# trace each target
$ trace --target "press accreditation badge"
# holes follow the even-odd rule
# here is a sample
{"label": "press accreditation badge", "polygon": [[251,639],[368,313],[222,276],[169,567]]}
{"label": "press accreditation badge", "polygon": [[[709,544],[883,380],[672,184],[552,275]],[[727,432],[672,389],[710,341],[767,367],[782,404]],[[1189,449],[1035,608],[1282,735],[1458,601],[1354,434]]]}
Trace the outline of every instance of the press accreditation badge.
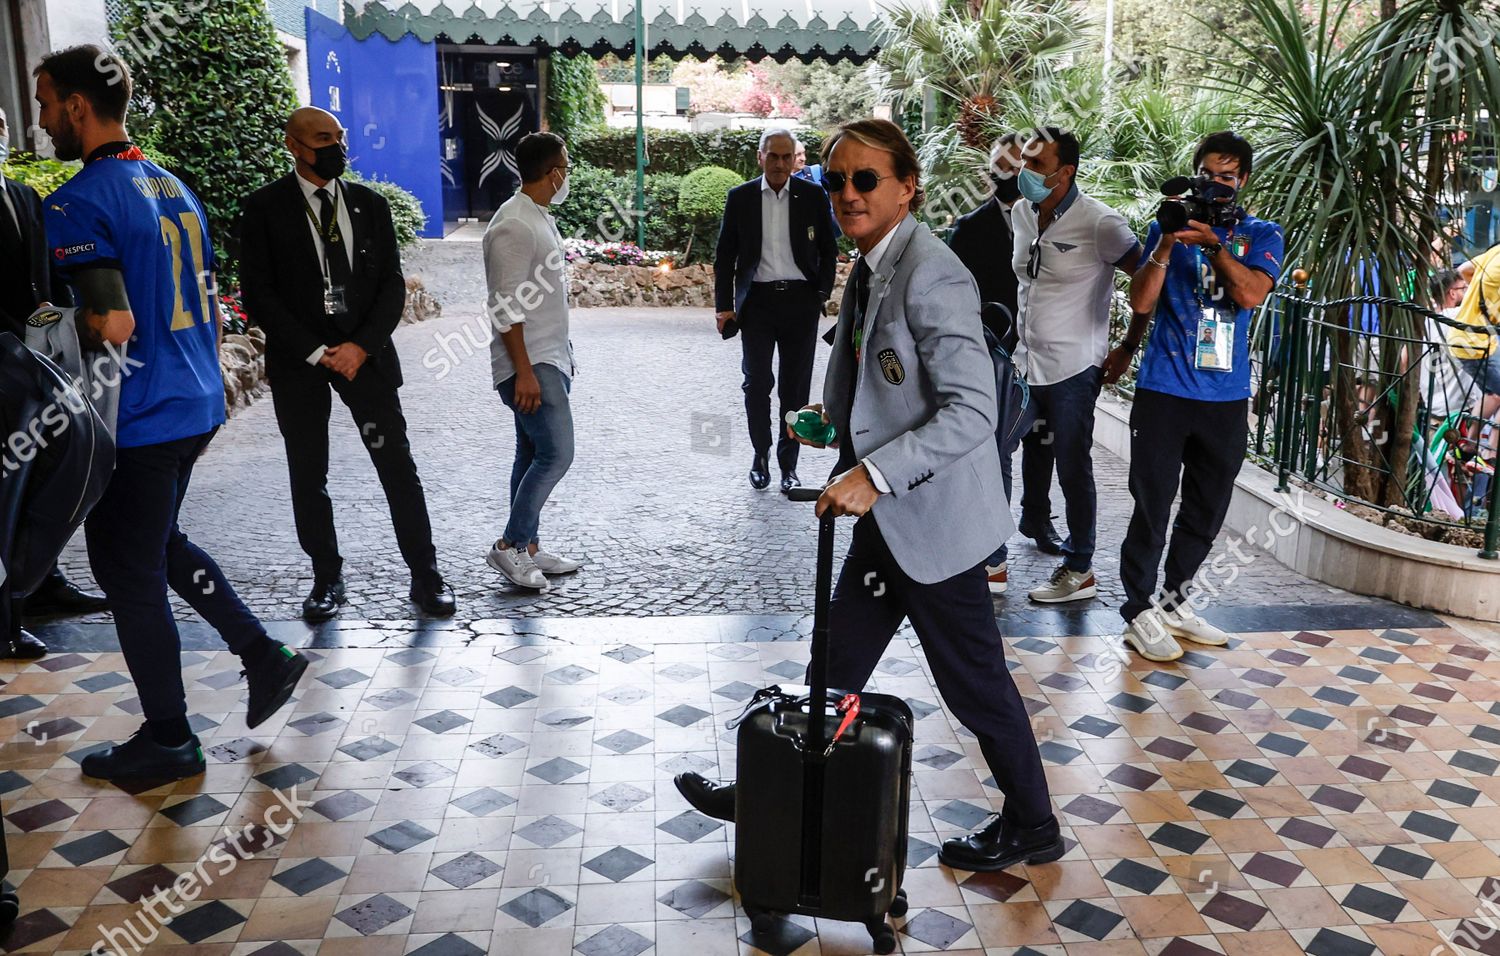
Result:
{"label": "press accreditation badge", "polygon": [[1201,308],[1196,334],[1195,367],[1201,370],[1224,372],[1232,371],[1235,334],[1235,321],[1231,318],[1226,318],[1213,307]]}

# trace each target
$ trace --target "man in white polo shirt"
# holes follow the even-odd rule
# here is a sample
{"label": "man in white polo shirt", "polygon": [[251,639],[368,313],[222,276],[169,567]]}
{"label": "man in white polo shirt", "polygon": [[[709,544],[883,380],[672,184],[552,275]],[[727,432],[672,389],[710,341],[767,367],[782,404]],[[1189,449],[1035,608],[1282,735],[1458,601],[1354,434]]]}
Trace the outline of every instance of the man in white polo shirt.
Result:
{"label": "man in white polo shirt", "polygon": [[564,140],[551,132],[527,134],[516,147],[515,159],[523,184],[498,210],[484,233],[483,246],[489,294],[488,311],[496,333],[490,344],[493,381],[500,398],[514,413],[516,448],[509,488],[510,513],[505,530],[488,555],[488,563],[516,585],[536,590],[548,589],[547,575],[574,573],[582,564],[541,549],[539,539],[540,511],[574,459],[574,431],[569,395],[575,368],[570,340],[563,240],[547,207],[564,201],[568,191],[569,160]]}
{"label": "man in white polo shirt", "polygon": [[[1093,598],[1097,593],[1091,565],[1095,546],[1096,496],[1091,459],[1095,403],[1101,387],[1109,344],[1109,318],[1114,271],[1132,274],[1142,250],[1125,218],[1101,202],[1081,193],[1076,184],[1080,145],[1072,133],[1052,126],[1033,131],[1023,150],[1026,162],[1017,179],[1024,199],[1013,208],[1014,247],[1013,264],[1018,280],[1018,346],[1014,362],[1029,384],[1037,428],[1052,445],[1059,484],[1065,499],[1068,536],[1063,545],[1063,562],[1047,583],[1029,592],[1033,601],[1055,603]],[[1024,485],[1023,514],[1049,515],[1048,488]]]}

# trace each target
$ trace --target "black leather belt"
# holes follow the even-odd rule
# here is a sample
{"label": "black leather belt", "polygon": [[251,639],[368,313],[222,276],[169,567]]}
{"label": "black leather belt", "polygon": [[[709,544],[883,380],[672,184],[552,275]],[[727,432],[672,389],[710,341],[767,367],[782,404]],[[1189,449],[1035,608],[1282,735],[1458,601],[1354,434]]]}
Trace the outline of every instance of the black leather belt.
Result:
{"label": "black leather belt", "polygon": [[811,284],[804,280],[777,280],[769,282],[756,282],[752,283],[753,286],[774,291],[786,291],[805,287]]}

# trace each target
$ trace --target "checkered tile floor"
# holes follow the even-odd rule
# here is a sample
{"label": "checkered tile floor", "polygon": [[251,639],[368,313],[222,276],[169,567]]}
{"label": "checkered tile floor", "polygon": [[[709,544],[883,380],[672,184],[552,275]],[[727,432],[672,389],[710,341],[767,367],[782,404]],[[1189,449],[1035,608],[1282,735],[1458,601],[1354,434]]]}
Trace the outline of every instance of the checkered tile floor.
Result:
{"label": "checkered tile floor", "polygon": [[[253,733],[245,729],[237,662],[225,653],[183,655],[191,704],[210,764],[202,778],[135,794],[80,778],[80,755],[137,727],[139,706],[118,654],[59,654],[33,665],[2,664],[0,798],[23,913],[8,947],[29,952],[86,952],[109,931],[126,953],[125,926],[156,948],[204,954],[572,954],[587,956],[864,953],[868,938],[860,926],[788,919],[769,937],[754,937],[731,889],[732,829],[688,810],[670,783],[678,770],[733,775],[732,737],[723,728],[757,686],[801,675],[805,642],[564,643],[541,636],[492,635],[458,647],[320,650],[295,704]],[[1133,658],[1123,673],[1100,653],[1101,637],[1011,640],[1014,675],[1031,707],[1069,849],[1062,862],[983,876],[947,870],[934,859],[941,839],[975,825],[998,805],[972,738],[950,721],[933,692],[920,653],[898,639],[878,670],[875,689],[908,697],[919,716],[907,886],[912,906],[897,935],[903,951],[1125,956],[1430,954],[1445,934],[1500,955],[1500,939],[1481,921],[1483,900],[1500,898],[1500,657],[1452,629],[1252,633],[1162,667]],[[153,911],[182,910],[164,929],[140,905],[207,857],[191,901],[167,891]],[[293,788],[312,805],[282,837],[263,827],[267,809]]]}

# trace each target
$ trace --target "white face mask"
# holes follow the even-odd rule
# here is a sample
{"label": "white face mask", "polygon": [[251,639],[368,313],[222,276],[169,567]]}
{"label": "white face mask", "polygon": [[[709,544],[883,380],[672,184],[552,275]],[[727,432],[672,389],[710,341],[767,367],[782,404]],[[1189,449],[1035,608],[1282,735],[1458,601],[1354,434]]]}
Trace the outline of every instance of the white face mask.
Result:
{"label": "white face mask", "polygon": [[555,205],[560,204],[565,201],[569,191],[569,174],[565,173],[562,183],[551,199],[549,205]]}
{"label": "white face mask", "polygon": [[7,138],[3,140],[0,140],[0,166],[7,162],[10,151],[10,145]]}

